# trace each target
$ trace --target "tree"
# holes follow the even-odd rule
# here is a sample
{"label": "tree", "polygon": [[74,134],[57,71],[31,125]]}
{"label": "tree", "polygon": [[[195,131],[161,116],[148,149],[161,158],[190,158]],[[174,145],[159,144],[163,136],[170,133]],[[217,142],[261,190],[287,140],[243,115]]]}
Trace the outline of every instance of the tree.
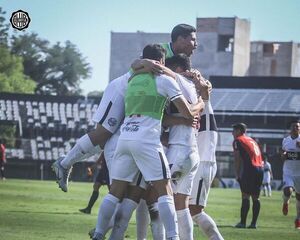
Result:
{"label": "tree", "polygon": [[82,79],[85,79],[89,77],[91,69],[88,64],[77,49],[76,46],[67,40],[64,46],[57,42],[54,46],[49,46],[49,41],[38,38],[37,34],[25,34],[18,37],[12,37],[12,45],[11,49],[13,53],[23,57],[24,73],[37,82],[37,86],[34,92],[41,94],[64,95],[77,95],[81,93],[79,85]]}
{"label": "tree", "polygon": [[2,92],[6,92],[29,93],[33,93],[36,86],[35,82],[31,80],[28,76],[24,75],[23,71],[22,58],[12,55],[6,47],[0,46],[0,88]]}
{"label": "tree", "polygon": [[8,23],[4,23],[7,21],[6,20],[4,16],[6,14],[5,10],[4,12],[0,6],[0,46],[7,46],[8,44],[8,40],[9,35],[8,33],[9,25]]}

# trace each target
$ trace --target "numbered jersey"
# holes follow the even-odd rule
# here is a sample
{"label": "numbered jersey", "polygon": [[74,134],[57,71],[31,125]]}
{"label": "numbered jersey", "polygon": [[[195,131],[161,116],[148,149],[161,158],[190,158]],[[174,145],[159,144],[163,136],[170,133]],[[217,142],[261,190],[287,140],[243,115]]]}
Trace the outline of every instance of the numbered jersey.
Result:
{"label": "numbered jersey", "polygon": [[261,152],[259,147],[257,143],[251,138],[245,135],[243,135],[238,137],[234,140],[233,145],[234,151],[239,151],[240,155],[241,155],[242,161],[243,169],[247,169],[255,167],[263,167],[263,164]]}

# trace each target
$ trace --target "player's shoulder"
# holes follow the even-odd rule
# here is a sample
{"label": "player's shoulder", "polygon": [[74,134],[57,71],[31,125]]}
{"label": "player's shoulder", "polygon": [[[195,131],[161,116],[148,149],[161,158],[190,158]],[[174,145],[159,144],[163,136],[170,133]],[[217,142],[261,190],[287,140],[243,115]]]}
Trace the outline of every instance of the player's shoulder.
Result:
{"label": "player's shoulder", "polygon": [[292,140],[290,135],[287,136],[283,138],[283,142],[287,142]]}
{"label": "player's shoulder", "polygon": [[175,81],[173,78],[165,74],[159,74],[161,75],[157,75],[156,78],[159,79],[164,80],[162,79],[167,79],[169,81]]}

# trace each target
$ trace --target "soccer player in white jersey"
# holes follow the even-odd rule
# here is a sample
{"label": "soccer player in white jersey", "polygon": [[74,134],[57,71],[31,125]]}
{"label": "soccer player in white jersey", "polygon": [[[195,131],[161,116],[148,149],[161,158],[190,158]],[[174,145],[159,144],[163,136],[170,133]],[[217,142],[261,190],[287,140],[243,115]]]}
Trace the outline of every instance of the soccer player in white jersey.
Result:
{"label": "soccer player in white jersey", "polygon": [[296,211],[295,228],[300,229],[300,120],[291,122],[290,127],[290,135],[283,139],[282,146],[283,153],[282,155],[284,160],[283,171],[283,180],[284,184],[283,193],[283,206],[282,211],[284,215],[288,215],[288,206],[290,198],[292,191],[292,186],[294,186],[296,194]]}
{"label": "soccer player in white jersey", "polygon": [[264,172],[262,186],[263,191],[263,195],[266,196],[271,197],[272,193],[271,185],[271,181],[273,178],[272,170],[271,165],[268,161],[267,156],[264,156],[264,169],[263,167]]}
{"label": "soccer player in white jersey", "polygon": [[55,172],[58,184],[62,191],[67,192],[68,190],[68,180],[71,169],[74,164],[94,154],[104,148],[106,141],[115,133],[124,117],[124,95],[128,80],[132,73],[128,72],[120,77],[113,80],[107,87],[96,112],[93,117],[93,121],[97,123],[96,129],[82,136],[76,143],[73,148],[69,151],[65,157],[61,157],[51,166]]}
{"label": "soccer player in white jersey", "polygon": [[[169,125],[169,136],[168,143],[167,158],[171,167],[171,174],[174,182],[173,186],[175,206],[178,220],[179,232],[179,236],[181,240],[193,240],[193,222],[190,214],[188,201],[190,196],[194,177],[198,168],[199,158],[196,139],[197,129],[191,126],[187,126],[184,124],[171,124],[175,117],[177,118],[182,116],[178,111],[178,109],[171,103],[169,108],[168,115],[164,117],[164,125]],[[194,104],[198,102],[198,98],[195,85],[192,80],[186,78],[178,74],[177,74],[176,79],[185,98],[189,102]],[[179,54],[167,59],[166,60],[166,66],[170,68],[173,72],[180,73],[190,71],[190,59],[184,54]]]}
{"label": "soccer player in white jersey", "polygon": [[199,157],[200,155],[200,163],[193,184],[189,205],[190,210],[193,220],[209,239],[218,240],[224,240],[218,229],[216,224],[212,218],[204,212],[205,205],[206,207],[211,184],[216,174],[217,168],[215,152],[216,150],[218,134],[217,133],[217,126],[210,100],[211,84],[200,75],[198,73],[198,81],[202,86],[200,93],[205,104],[204,110],[201,114],[200,121],[200,126],[197,138]]}
{"label": "soccer player in white jersey", "polygon": [[[101,217],[100,226],[100,231],[95,233],[94,239],[103,239],[104,235],[101,231],[106,228],[114,211],[116,204],[123,199],[128,183],[132,181],[136,176],[141,171],[146,181],[149,181],[159,194],[158,205],[160,216],[164,224],[167,239],[178,239],[178,228],[176,218],[174,203],[170,186],[170,170],[160,142],[161,120],[166,99],[167,98],[174,102],[178,109],[186,118],[192,118],[197,115],[201,108],[201,104],[191,105],[184,99],[177,83],[172,79],[164,75],[158,76],[154,76],[150,74],[138,74],[129,81],[125,97],[125,120],[121,127],[121,133],[115,155],[114,163],[111,174],[112,182],[110,193],[105,196],[101,205],[99,215]],[[145,46],[142,56],[151,55],[151,59],[155,59],[164,63],[164,50],[157,44]]]}

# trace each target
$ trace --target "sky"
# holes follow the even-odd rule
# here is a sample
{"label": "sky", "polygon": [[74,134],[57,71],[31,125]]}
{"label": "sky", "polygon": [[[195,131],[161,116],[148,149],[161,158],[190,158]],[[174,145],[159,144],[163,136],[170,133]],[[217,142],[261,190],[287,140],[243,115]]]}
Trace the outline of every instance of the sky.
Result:
{"label": "sky", "polygon": [[161,0],[153,0],[149,1],[141,0],[0,0],[0,5],[6,13],[6,18],[10,19],[11,13],[20,9],[29,13],[31,20],[29,27],[24,31],[28,33],[35,32],[40,38],[47,39],[52,44],[59,42],[63,43],[68,40],[75,44],[92,68],[91,78],[82,81],[81,86],[84,94],[97,90],[104,90],[108,83],[109,77],[110,45],[110,32],[134,32],[138,31],[149,32],[170,33],[173,27],[180,23],[186,23],[195,26],[197,17],[237,17],[250,20],[251,24],[251,40],[280,41],[289,41],[300,42],[300,0],[175,0],[171,1]]}

